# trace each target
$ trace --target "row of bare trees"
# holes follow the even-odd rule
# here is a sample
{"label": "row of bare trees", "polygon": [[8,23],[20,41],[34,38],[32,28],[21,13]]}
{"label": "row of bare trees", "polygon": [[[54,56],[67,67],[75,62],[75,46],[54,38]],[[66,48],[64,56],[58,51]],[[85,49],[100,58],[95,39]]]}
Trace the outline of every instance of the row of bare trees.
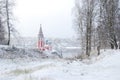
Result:
{"label": "row of bare trees", "polygon": [[79,39],[81,42],[81,44],[80,44],[84,53],[86,53],[86,55],[90,56],[91,50],[97,48],[98,52],[98,56],[100,53],[100,49],[107,48],[116,49],[120,48],[120,7],[119,9],[120,5],[119,6],[120,1],[118,0],[75,0],[74,14],[75,14],[74,22],[76,27],[75,27],[78,33]]}
{"label": "row of bare trees", "polygon": [[13,18],[12,12],[14,11],[12,11],[14,4],[14,0],[0,0],[0,44],[4,44],[9,45],[10,43],[11,31],[13,28],[12,23],[12,18],[13,20],[12,16]]}

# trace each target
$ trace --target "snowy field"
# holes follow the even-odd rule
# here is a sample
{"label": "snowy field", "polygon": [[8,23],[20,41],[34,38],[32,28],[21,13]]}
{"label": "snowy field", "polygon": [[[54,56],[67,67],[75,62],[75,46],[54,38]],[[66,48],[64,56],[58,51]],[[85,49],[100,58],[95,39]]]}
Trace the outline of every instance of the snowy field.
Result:
{"label": "snowy field", "polygon": [[41,59],[35,58],[31,58],[31,57],[26,59],[26,58],[8,59],[4,59],[0,58],[0,80],[120,80],[120,50],[109,50],[103,51],[102,49],[101,53],[102,53],[99,57],[93,56],[89,59],[83,60],[84,61],[76,60],[69,60],[57,58],[51,59],[53,58],[44,58],[46,59],[39,58]]}

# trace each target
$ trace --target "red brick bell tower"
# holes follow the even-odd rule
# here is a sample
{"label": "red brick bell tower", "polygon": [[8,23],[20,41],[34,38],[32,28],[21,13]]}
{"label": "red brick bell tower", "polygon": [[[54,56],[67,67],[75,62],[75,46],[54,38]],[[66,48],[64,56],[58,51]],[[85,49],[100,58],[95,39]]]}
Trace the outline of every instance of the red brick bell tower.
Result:
{"label": "red brick bell tower", "polygon": [[39,47],[40,51],[44,51],[45,49],[44,48],[45,44],[44,37],[41,24],[40,23],[40,28],[38,36],[38,49]]}

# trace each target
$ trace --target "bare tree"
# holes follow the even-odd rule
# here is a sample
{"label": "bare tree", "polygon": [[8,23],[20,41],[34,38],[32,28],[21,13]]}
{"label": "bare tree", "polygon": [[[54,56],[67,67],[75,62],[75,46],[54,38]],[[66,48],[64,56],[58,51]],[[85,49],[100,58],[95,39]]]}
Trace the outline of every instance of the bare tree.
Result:
{"label": "bare tree", "polygon": [[[13,23],[12,17],[13,17],[12,13],[12,9],[14,5],[14,0],[0,0],[0,31],[1,37],[4,36],[6,36],[8,33],[8,37],[4,37],[9,40],[8,41],[8,42],[4,44],[8,44],[9,46],[10,42],[11,32],[13,28],[12,21]],[[4,34],[4,35],[3,36],[3,34]]]}
{"label": "bare tree", "polygon": [[117,25],[115,31],[117,35],[118,43],[117,41],[119,50],[120,48],[120,8],[118,9],[117,20]]}
{"label": "bare tree", "polygon": [[3,7],[4,3],[3,0],[0,0],[0,44],[6,44],[5,41],[5,28],[3,20]]}
{"label": "bare tree", "polygon": [[101,46],[102,36],[103,35],[102,32],[102,3],[101,5],[102,1],[103,0],[98,0],[99,5],[98,3],[99,9],[97,10],[99,10],[98,14],[99,12],[98,16],[99,14],[98,23],[97,31],[98,35],[98,43],[97,47],[98,55],[100,55],[100,50]]}
{"label": "bare tree", "polygon": [[[77,29],[80,35],[81,45],[83,45],[85,43],[85,46],[82,46],[84,50],[84,48],[86,48],[85,51],[86,51],[86,55],[90,56],[90,53],[93,48],[92,49],[93,45],[95,50],[95,47],[97,47],[98,53],[99,56],[100,54],[100,49],[107,48],[117,49],[120,44],[120,13],[120,4],[119,6],[120,1],[118,0],[76,0],[75,7],[75,20],[74,20],[77,27],[76,29]],[[79,3],[80,1],[81,3],[81,4]],[[84,42],[85,40],[86,42]]]}
{"label": "bare tree", "polygon": [[103,26],[101,27],[104,27],[105,32],[104,32],[106,36],[106,41],[108,41],[112,49],[116,48],[116,50],[118,46],[117,43],[117,38],[115,30],[116,28],[117,23],[115,22],[117,22],[116,19],[118,18],[116,18],[118,11],[119,4],[119,0],[101,0],[101,4],[103,8],[102,11],[103,9]]}
{"label": "bare tree", "polygon": [[85,24],[85,20],[84,9],[82,9],[82,4],[80,4],[81,2],[81,0],[75,0],[75,4],[74,11],[75,16],[74,19],[75,29],[78,35],[78,40],[80,40],[80,45],[82,49],[81,52],[84,53],[85,49],[85,39],[84,41],[85,37],[85,30],[84,26],[85,28],[84,22]]}
{"label": "bare tree", "polygon": [[10,45],[11,32],[12,22],[11,23],[12,19],[12,9],[14,5],[14,1],[9,0],[5,0],[5,4],[6,14],[6,21],[8,29],[8,43],[6,44]]}
{"label": "bare tree", "polygon": [[9,14],[9,10],[8,6],[9,8],[8,2],[9,4],[8,0],[6,0],[6,14],[7,20],[6,18],[7,22],[8,32],[8,43],[7,43],[9,46],[10,42],[10,22],[9,24],[10,20],[9,22],[10,19]]}
{"label": "bare tree", "polygon": [[[76,3],[80,1],[80,0],[76,0],[75,6],[76,10],[77,13],[75,17],[75,21],[78,27],[79,28],[77,28],[79,32],[81,35],[80,39],[81,37],[82,42],[83,44],[83,41],[87,41],[85,42],[86,44],[85,43],[86,51],[86,55],[90,56],[91,48],[92,33],[94,20],[95,18],[95,14],[94,13],[96,12],[94,12],[96,4],[96,1],[94,0],[81,0],[82,3],[81,7],[80,4]],[[82,39],[86,39],[84,40],[82,40]]]}
{"label": "bare tree", "polygon": [[93,26],[93,25],[95,17],[94,13],[96,2],[95,4],[95,0],[88,0],[84,1],[84,6],[83,4],[84,8],[86,6],[85,12],[86,14],[86,18],[85,16],[86,20],[85,18],[86,22],[86,55],[90,56],[91,48],[92,32]]}

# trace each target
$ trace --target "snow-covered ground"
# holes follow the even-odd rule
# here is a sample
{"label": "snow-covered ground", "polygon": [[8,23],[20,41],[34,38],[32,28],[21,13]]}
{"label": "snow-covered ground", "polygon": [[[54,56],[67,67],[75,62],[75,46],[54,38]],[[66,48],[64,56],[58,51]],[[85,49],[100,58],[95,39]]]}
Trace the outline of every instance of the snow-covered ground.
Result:
{"label": "snow-covered ground", "polygon": [[23,58],[11,59],[0,59],[0,80],[120,80],[120,50],[109,50],[103,51],[102,49],[101,54],[101,55],[97,57],[98,56],[93,56],[89,59],[84,60],[82,61],[78,60],[74,60],[58,59],[59,58],[51,59],[52,58],[46,59],[34,59],[34,60],[31,58],[27,59]]}

